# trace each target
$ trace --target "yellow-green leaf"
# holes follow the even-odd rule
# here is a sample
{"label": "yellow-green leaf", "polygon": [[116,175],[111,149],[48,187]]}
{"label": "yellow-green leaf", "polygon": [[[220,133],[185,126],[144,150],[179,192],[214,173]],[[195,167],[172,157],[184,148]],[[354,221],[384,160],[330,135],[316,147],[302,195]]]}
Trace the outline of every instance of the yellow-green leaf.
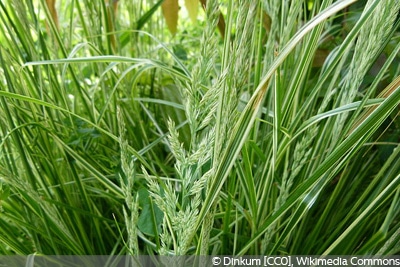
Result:
{"label": "yellow-green leaf", "polygon": [[197,0],[185,0],[185,5],[188,12],[189,16],[193,23],[196,23],[197,20],[198,8],[199,1]]}
{"label": "yellow-green leaf", "polygon": [[166,21],[167,26],[169,30],[173,35],[176,33],[177,29],[178,17],[179,7],[178,0],[165,0],[162,5],[162,9],[163,15]]}

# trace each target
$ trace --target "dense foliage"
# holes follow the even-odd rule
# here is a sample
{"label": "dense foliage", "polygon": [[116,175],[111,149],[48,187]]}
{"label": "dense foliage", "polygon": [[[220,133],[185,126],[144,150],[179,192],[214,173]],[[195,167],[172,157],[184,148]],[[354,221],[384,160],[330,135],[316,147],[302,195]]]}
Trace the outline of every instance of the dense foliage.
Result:
{"label": "dense foliage", "polygon": [[180,9],[176,0],[64,1],[6,0],[0,3],[0,254],[72,254],[83,255],[156,254],[160,255],[213,254],[256,255],[321,254],[395,254],[400,252],[400,123],[398,119],[400,98],[400,66],[399,1],[312,0],[304,1],[256,0],[185,1]]}

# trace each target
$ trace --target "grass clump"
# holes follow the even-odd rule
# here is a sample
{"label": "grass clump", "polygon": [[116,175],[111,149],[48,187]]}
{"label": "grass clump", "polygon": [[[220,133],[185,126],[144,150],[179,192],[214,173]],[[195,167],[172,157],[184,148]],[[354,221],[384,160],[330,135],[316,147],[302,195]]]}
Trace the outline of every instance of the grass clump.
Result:
{"label": "grass clump", "polygon": [[164,23],[161,1],[122,1],[109,5],[107,1],[57,2],[55,8],[67,11],[57,17],[47,1],[27,1],[0,2],[0,124],[0,228],[0,254],[153,255],[244,255],[395,254],[399,252],[399,195],[400,173],[398,105],[400,101],[399,50],[399,2],[395,1],[316,0],[312,1],[207,1],[196,24],[181,17],[174,36],[169,33]]}

